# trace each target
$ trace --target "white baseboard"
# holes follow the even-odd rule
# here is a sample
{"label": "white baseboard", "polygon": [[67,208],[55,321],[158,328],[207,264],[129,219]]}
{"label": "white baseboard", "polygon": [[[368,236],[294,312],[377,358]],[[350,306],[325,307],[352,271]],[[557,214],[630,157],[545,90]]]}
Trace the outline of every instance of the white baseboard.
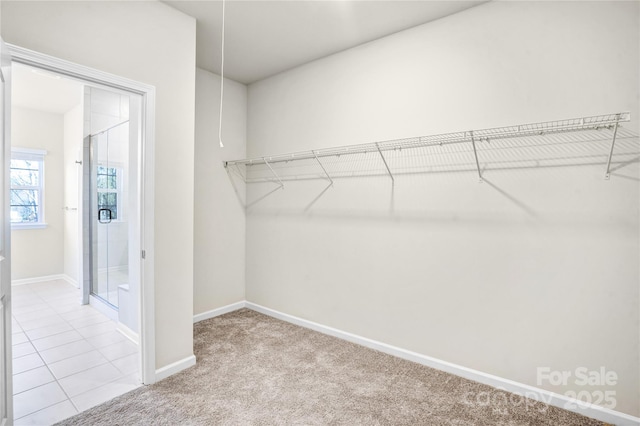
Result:
{"label": "white baseboard", "polygon": [[62,274],[62,279],[66,281],[70,284],[77,288],[79,288],[77,281],[68,275],[66,274]]}
{"label": "white baseboard", "polygon": [[132,330],[122,322],[118,322],[116,328],[117,331],[119,332],[132,342],[136,344],[137,346],[139,343],[139,337],[137,333]]}
{"label": "white baseboard", "polygon": [[559,394],[489,374],[393,346],[310,321],[274,310],[251,302],[245,302],[244,307],[269,316],[351,342],[401,358],[497,388],[543,402],[547,404],[608,423],[620,426],[640,426],[640,418],[592,404],[583,403]]}
{"label": "white baseboard", "polygon": [[63,280],[67,281],[65,274],[57,274],[53,275],[35,277],[12,280],[11,282],[12,286],[16,286],[43,282],[50,281],[59,280]]}
{"label": "white baseboard", "polygon": [[194,354],[188,357],[163,367],[155,371],[155,378],[156,382],[164,379],[168,377],[192,366],[196,364],[196,358]]}
{"label": "white baseboard", "polygon": [[89,304],[94,308],[104,315],[114,321],[118,321],[118,311],[104,301],[90,293],[89,298]]}
{"label": "white baseboard", "polygon": [[196,323],[208,319],[212,318],[234,311],[244,308],[246,305],[246,301],[242,301],[231,304],[215,309],[198,314],[193,316],[193,322]]}

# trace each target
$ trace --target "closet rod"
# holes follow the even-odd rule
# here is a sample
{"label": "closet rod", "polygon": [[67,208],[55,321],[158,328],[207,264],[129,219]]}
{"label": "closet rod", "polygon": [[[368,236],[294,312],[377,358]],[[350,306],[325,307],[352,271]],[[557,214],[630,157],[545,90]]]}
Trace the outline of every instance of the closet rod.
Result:
{"label": "closet rod", "polygon": [[630,121],[630,112],[625,112],[618,113],[551,121],[508,126],[424,136],[360,144],[266,156],[256,158],[225,161],[223,166],[238,165],[244,165],[248,166],[263,164],[271,165],[275,163],[299,160],[315,160],[325,157],[364,153],[380,151],[380,152],[449,144],[485,142],[496,139],[524,137],[567,132],[574,132],[615,128],[619,123]]}

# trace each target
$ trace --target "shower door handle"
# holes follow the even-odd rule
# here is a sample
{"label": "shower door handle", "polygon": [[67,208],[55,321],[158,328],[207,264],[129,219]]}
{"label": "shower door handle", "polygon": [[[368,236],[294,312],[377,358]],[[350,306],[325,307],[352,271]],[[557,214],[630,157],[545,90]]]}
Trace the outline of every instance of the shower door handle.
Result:
{"label": "shower door handle", "polygon": [[[99,223],[104,224],[106,224],[111,223],[112,219],[112,213],[110,209],[104,208],[98,210],[98,219]],[[108,213],[104,215],[105,216],[105,220],[103,220],[103,216],[103,212]]]}

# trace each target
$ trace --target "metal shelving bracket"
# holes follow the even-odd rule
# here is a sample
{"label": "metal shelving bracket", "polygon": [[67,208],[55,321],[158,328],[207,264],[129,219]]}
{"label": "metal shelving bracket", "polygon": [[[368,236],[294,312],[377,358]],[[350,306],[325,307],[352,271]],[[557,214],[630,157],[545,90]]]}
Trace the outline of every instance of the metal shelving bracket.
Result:
{"label": "metal shelving bracket", "polygon": [[312,152],[315,158],[315,159],[327,177],[330,182],[331,186],[333,186],[333,180],[321,162],[318,157],[314,150],[310,151]]}
{"label": "metal shelving bracket", "polygon": [[615,145],[616,137],[618,129],[620,117],[620,114],[617,114],[617,119],[615,123],[610,150],[608,158],[606,171],[605,175],[605,179],[608,180],[610,179],[610,167]]}
{"label": "metal shelving bracket", "polygon": [[481,170],[479,164],[478,156],[474,137],[473,131],[470,131],[470,137],[473,148],[474,156],[477,169],[477,171],[479,179],[479,183],[482,183],[483,181]]}
{"label": "metal shelving bracket", "polygon": [[378,143],[375,144],[375,145],[381,157],[383,162],[392,181],[392,184],[395,184],[395,180],[393,175],[382,152],[380,148]]}
{"label": "metal shelving bracket", "polygon": [[270,170],[279,183],[281,188],[284,188],[284,184],[278,175],[274,170],[264,156],[263,159],[264,162]]}

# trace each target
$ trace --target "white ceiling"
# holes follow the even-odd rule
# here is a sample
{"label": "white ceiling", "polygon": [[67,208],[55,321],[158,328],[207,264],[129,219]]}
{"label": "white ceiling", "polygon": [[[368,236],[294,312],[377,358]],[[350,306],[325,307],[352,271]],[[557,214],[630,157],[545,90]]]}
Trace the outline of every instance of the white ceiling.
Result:
{"label": "white ceiling", "polygon": [[[475,6],[484,1],[412,1],[390,0],[368,1],[331,0],[317,1],[276,1],[266,0],[258,1],[226,0],[225,76],[237,81],[248,84],[314,60]],[[63,114],[81,102],[84,85],[74,80],[19,64],[14,64],[12,74],[12,105],[48,112]],[[166,1],[172,6],[197,19],[197,66],[220,74],[220,37],[222,12],[220,1]]]}
{"label": "white ceiling", "polygon": [[[248,84],[328,55],[428,22],[450,15],[480,4],[485,1],[380,0],[376,1],[349,0],[297,1],[255,1],[227,0],[225,14],[225,76],[237,81]],[[220,75],[220,60],[222,9],[222,1],[198,1],[183,0],[164,2],[197,19],[197,66]]]}
{"label": "white ceiling", "polygon": [[12,67],[12,105],[51,113],[64,114],[82,101],[83,91],[83,85],[76,81],[42,70],[15,63]]}

